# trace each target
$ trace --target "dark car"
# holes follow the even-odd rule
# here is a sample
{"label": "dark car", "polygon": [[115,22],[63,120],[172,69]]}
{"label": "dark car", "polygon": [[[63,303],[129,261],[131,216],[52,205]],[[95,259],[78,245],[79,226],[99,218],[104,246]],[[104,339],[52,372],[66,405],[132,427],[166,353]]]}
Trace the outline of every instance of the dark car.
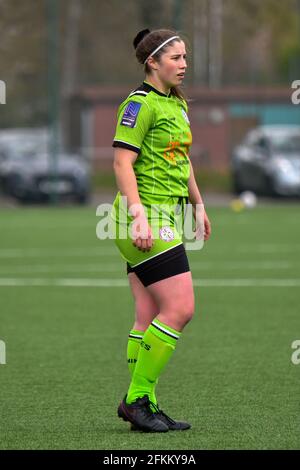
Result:
{"label": "dark car", "polygon": [[54,195],[60,198],[68,198],[80,203],[84,203],[88,200],[90,191],[90,177],[88,164],[81,158],[77,155],[72,155],[59,152],[53,162],[48,151],[48,134],[44,131],[31,131],[33,132],[19,131],[21,132],[0,133],[0,185],[4,193],[17,199],[22,202],[31,201],[47,201]]}
{"label": "dark car", "polygon": [[235,192],[239,193],[246,190],[250,190],[257,194],[264,194],[284,196],[300,196],[300,126],[268,125],[270,126],[261,126],[249,131],[242,143],[234,149],[231,161],[231,165],[234,187]]}

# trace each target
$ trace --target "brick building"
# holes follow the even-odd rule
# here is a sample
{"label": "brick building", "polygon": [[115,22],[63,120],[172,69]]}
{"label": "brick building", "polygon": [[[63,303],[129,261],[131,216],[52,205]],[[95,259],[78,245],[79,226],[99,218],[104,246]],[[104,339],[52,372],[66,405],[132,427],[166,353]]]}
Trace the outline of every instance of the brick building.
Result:
{"label": "brick building", "polygon": [[[222,171],[227,169],[229,164],[231,149],[244,135],[248,129],[261,124],[300,124],[300,105],[293,105],[291,101],[292,90],[288,88],[265,88],[233,87],[213,90],[205,88],[188,87],[185,91],[188,98],[189,114],[193,136],[193,143],[191,151],[191,158],[195,167],[209,168]],[[115,129],[117,108],[134,87],[100,87],[96,86],[83,88],[73,95],[69,103],[68,141],[71,150],[78,151],[90,159],[94,170],[98,170],[102,168],[111,168],[113,156],[112,143]]]}

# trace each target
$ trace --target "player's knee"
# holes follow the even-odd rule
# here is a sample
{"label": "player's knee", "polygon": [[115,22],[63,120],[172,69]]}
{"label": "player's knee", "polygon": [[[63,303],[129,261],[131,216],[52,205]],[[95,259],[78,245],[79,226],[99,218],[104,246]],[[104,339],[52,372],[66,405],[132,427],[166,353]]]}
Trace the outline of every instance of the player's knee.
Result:
{"label": "player's knee", "polygon": [[140,300],[135,302],[135,311],[136,321],[141,324],[147,328],[148,324],[151,323],[152,319],[159,313],[157,306],[152,302],[144,298]]}
{"label": "player's knee", "polygon": [[149,307],[147,301],[146,303],[141,301],[140,302],[136,302],[135,305],[136,315],[139,315],[137,316],[142,317],[148,314],[149,310]]}
{"label": "player's knee", "polygon": [[194,309],[195,309],[193,300],[190,300],[185,303],[183,311],[183,317],[185,321],[185,325],[186,324],[192,320],[194,313]]}
{"label": "player's knee", "polygon": [[179,318],[183,325],[186,325],[193,318],[195,306],[194,305],[194,299],[192,298],[186,298],[184,297],[174,305],[174,311],[176,312],[176,316]]}

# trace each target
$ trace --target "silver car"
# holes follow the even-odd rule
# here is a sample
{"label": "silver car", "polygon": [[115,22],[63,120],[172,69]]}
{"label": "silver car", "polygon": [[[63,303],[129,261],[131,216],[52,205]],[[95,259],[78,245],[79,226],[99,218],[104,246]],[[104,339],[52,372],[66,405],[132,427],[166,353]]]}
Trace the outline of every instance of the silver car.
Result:
{"label": "silver car", "polygon": [[300,126],[284,125],[267,125],[258,127],[248,132],[242,143],[234,149],[231,160],[231,166],[234,188],[235,192],[239,193],[246,190],[250,190],[258,194],[265,194],[283,196],[300,196]]}
{"label": "silver car", "polygon": [[47,201],[54,196],[59,199],[68,197],[79,203],[84,203],[88,200],[90,191],[90,178],[88,165],[78,155],[71,155],[59,152],[56,162],[52,162],[47,149],[49,144],[47,133],[41,130],[31,131],[7,132],[0,133],[0,186],[3,192],[8,195],[13,197],[22,202],[31,201]]}

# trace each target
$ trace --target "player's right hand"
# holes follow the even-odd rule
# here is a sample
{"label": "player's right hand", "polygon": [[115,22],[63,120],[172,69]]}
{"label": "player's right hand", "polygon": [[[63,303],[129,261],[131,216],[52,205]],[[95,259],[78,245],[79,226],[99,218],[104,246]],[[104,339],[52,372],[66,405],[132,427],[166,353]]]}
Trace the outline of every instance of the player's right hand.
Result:
{"label": "player's right hand", "polygon": [[147,219],[145,216],[139,216],[133,221],[132,230],[133,245],[141,251],[145,252],[150,251],[154,243],[154,239],[152,231]]}

